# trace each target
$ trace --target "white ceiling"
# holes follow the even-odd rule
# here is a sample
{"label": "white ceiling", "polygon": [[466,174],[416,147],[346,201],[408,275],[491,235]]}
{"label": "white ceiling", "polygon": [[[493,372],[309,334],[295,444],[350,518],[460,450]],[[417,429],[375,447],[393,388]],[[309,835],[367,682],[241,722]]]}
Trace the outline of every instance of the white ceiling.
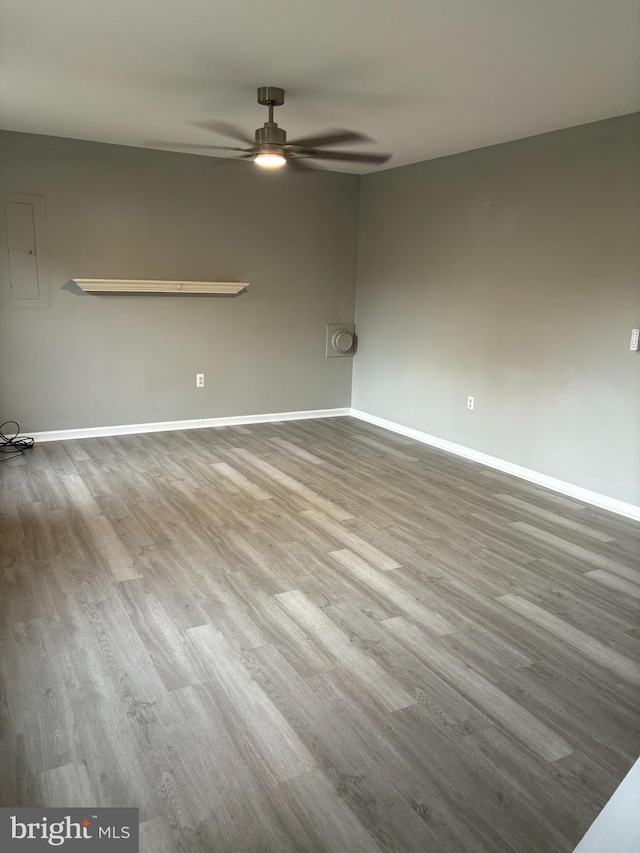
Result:
{"label": "white ceiling", "polygon": [[[0,125],[6,129],[139,146],[149,138],[224,145],[227,140],[189,123],[214,118],[236,123],[251,131],[266,121],[266,109],[256,103],[256,88],[262,84],[285,87],[288,100],[275,116],[291,137],[340,126],[364,132],[377,140],[372,149],[395,153],[387,168],[640,110],[640,5],[637,0],[394,0],[226,0],[0,0]],[[340,171],[371,171],[371,167],[351,168],[347,164]]]}

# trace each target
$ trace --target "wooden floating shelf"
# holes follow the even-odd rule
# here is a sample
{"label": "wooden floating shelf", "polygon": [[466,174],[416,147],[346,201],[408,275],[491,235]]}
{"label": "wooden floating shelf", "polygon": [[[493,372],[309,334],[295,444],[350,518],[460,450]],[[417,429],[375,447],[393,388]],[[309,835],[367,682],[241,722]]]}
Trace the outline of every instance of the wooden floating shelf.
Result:
{"label": "wooden floating shelf", "polygon": [[234,295],[249,287],[249,283],[243,282],[172,281],[152,280],[118,280],[96,279],[72,279],[83,291],[93,293],[150,293],[221,294]]}

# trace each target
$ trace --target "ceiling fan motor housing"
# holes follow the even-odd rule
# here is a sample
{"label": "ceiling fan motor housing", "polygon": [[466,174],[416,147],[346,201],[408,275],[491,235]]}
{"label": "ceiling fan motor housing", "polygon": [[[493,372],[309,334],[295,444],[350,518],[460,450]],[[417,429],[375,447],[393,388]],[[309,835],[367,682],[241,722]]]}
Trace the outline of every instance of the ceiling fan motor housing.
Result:
{"label": "ceiling fan motor housing", "polygon": [[263,127],[259,128],[255,131],[255,139],[256,145],[264,146],[271,145],[280,147],[286,145],[286,131],[278,126],[275,122],[266,122]]}
{"label": "ceiling fan motor housing", "polygon": [[267,106],[271,105],[276,106],[280,106],[284,104],[285,100],[285,93],[283,88],[268,86],[258,88],[257,93],[257,99],[259,104]]}

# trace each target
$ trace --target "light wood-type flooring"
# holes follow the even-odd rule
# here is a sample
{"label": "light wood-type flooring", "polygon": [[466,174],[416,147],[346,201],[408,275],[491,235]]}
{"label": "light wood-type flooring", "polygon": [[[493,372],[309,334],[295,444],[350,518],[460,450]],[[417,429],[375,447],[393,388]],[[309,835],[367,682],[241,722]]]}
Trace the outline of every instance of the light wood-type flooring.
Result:
{"label": "light wood-type flooring", "polygon": [[547,853],[571,852],[639,754],[640,740],[640,525],[350,418],[41,443],[27,457],[0,464],[2,525],[0,587],[0,804],[9,805],[139,807],[142,853],[286,852]]}

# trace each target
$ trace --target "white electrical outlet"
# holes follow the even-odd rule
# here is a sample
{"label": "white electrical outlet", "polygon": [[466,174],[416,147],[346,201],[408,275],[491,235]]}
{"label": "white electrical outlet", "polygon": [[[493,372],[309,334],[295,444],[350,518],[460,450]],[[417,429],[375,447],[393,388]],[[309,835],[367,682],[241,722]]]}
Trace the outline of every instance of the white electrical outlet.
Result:
{"label": "white electrical outlet", "polygon": [[467,407],[470,411],[474,409],[475,402],[475,398],[472,396],[468,396],[467,401]]}
{"label": "white electrical outlet", "polygon": [[633,329],[631,334],[630,345],[630,351],[638,351],[640,346],[640,329]]}
{"label": "white electrical outlet", "polygon": [[199,388],[203,388],[205,385],[205,380],[204,373],[197,373],[196,376],[196,387]]}

